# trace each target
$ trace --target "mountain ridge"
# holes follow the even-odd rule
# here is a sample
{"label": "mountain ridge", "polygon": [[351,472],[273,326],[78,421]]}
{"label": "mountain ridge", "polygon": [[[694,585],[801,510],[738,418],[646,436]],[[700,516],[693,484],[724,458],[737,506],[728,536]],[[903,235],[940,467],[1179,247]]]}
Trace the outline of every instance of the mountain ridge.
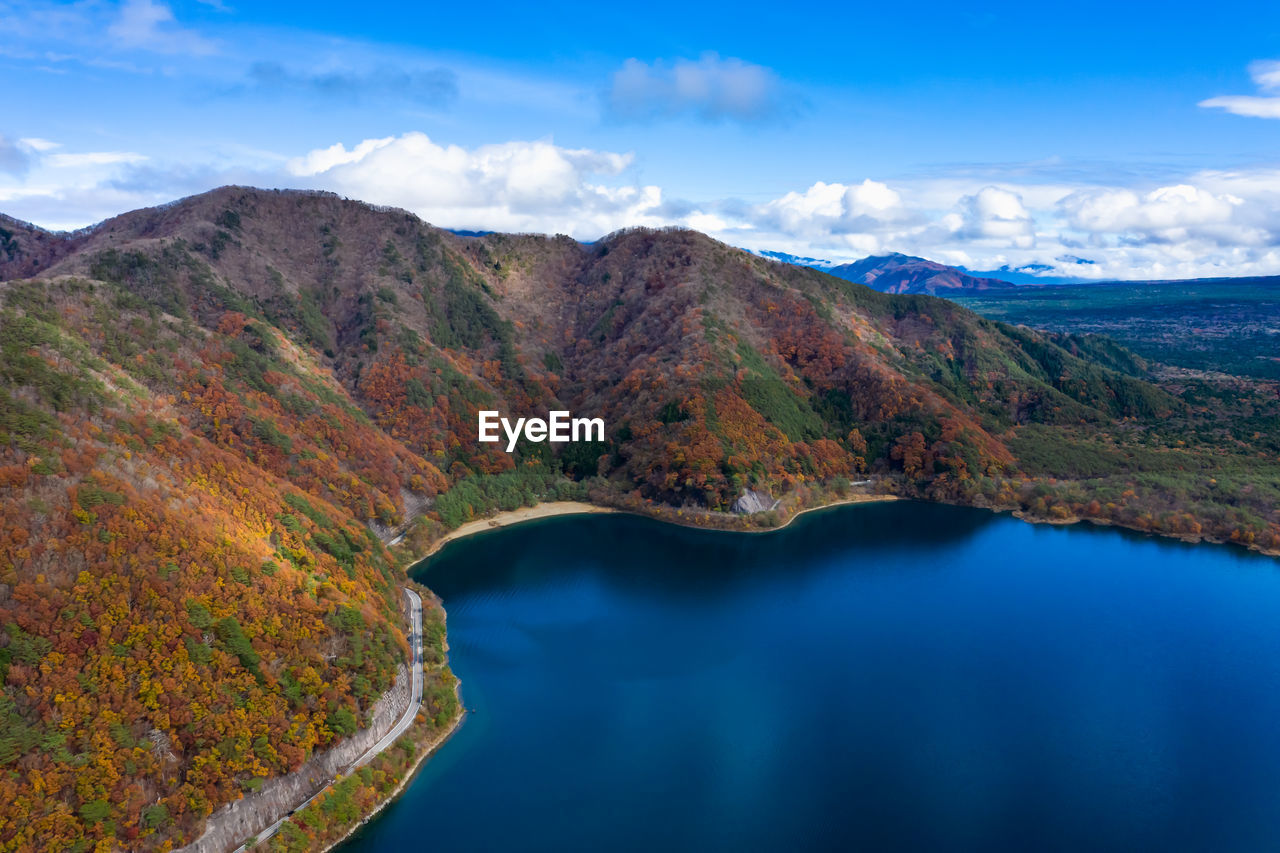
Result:
{"label": "mountain ridge", "polygon": [[[551,498],[583,500],[680,521],[744,529],[775,525],[796,509],[834,499],[864,478],[890,494],[1005,508],[1043,519],[1087,518],[1165,533],[1280,548],[1265,398],[1193,383],[1156,385],[1150,365],[1106,339],[1044,333],[994,322],[932,295],[880,293],[859,283],[752,255],[686,229],[625,229],[589,245],[562,236],[449,233],[404,212],[316,193],[226,187],[163,206],[120,215],[61,242],[7,226],[13,248],[0,265],[0,521],[0,680],[10,736],[0,738],[0,765],[19,764],[26,774],[0,778],[0,814],[28,814],[24,823],[0,823],[0,841],[19,848],[33,837],[74,844],[120,840],[142,850],[193,838],[212,809],[352,732],[408,648],[396,614],[399,567],[446,531],[491,512]],[[478,410],[541,415],[553,408],[606,420],[606,441],[557,447],[523,440],[512,454],[476,439]],[[745,491],[771,494],[780,508],[746,516],[730,511]],[[376,533],[405,530],[404,545],[389,553]],[[1221,417],[1248,406],[1252,417],[1225,426]]]}
{"label": "mountain ridge", "polygon": [[872,255],[852,262],[842,263],[766,250],[755,253],[781,262],[820,270],[837,277],[863,284],[882,292],[901,294],[959,295],[966,292],[1015,287],[1017,283],[991,275],[972,273],[964,269],[897,252],[880,255]]}

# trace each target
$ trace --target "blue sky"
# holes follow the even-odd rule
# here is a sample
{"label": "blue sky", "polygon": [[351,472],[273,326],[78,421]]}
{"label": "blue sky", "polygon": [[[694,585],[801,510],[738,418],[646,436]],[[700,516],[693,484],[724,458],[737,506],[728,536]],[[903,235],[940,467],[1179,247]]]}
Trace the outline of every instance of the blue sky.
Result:
{"label": "blue sky", "polygon": [[459,4],[240,3],[235,1],[0,2],[0,71],[6,83],[0,117],[0,211],[53,228],[78,228],[117,213],[230,183],[331,189],[354,198],[404,207],[444,227],[563,232],[587,240],[627,225],[683,224],[743,246],[842,260],[897,250],[980,269],[1042,265],[1053,275],[1130,278],[1280,273],[1280,10],[1259,3],[1169,4],[995,4],[979,10],[952,3],[823,6],[808,4]]}

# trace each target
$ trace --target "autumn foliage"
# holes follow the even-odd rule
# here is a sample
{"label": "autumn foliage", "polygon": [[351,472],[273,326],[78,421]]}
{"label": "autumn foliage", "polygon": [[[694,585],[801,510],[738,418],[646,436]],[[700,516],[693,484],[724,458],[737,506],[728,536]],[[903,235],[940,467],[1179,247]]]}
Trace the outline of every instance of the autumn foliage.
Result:
{"label": "autumn foliage", "polygon": [[[18,236],[23,255],[1,266],[0,374],[0,849],[156,849],[193,840],[211,811],[355,730],[404,660],[399,569],[381,543],[408,526],[411,545],[493,510],[564,495],[708,523],[754,524],[728,512],[746,489],[788,499],[791,507],[845,492],[854,479],[902,495],[1016,509],[1039,519],[1091,518],[1164,533],[1279,548],[1275,390],[1155,385],[1141,360],[1095,341],[1000,325],[933,297],[894,295],[749,255],[689,231],[628,230],[591,245],[532,235],[462,237],[431,228],[405,212],[380,210],[327,195],[224,188],[165,208],[134,212],[77,235]],[[514,455],[475,440],[478,410],[540,416],[553,407],[606,420],[606,441],[568,448],[523,443]],[[332,807],[339,812],[388,780],[368,775]]]}

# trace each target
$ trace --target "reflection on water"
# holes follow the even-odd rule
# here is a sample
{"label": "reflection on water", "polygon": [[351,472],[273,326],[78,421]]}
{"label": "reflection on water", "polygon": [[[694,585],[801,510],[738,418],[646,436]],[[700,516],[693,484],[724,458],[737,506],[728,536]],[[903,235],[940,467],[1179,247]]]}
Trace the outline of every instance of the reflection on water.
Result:
{"label": "reflection on water", "polygon": [[473,714],[406,792],[344,850],[918,849],[923,850],[1256,850],[1280,847],[1280,582],[1276,561],[1218,547],[1196,547],[1096,529],[1037,527],[972,509],[900,503],[846,507],[804,516],[782,532],[746,535],[690,530],[625,516],[587,516],[546,520],[452,543],[418,575],[441,595],[449,612],[451,656]]}

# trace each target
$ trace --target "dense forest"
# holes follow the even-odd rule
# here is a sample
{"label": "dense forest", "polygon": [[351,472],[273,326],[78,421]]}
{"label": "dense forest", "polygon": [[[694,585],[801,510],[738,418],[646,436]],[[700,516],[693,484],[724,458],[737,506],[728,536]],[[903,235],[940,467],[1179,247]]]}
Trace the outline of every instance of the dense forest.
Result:
{"label": "dense forest", "polygon": [[[1001,324],[933,296],[899,296],[736,250],[694,232],[630,230],[586,246],[561,236],[449,234],[400,211],[379,209],[324,194],[225,188],[160,208],[133,212],[75,234],[55,235],[6,219],[0,278],[0,849],[158,849],[192,840],[212,810],[355,730],[406,657],[399,593],[404,561],[439,533],[492,510],[566,497],[728,526],[777,522],[777,512],[742,518],[729,511],[745,489],[783,498],[783,512],[847,491],[853,479],[899,495],[1006,508],[1051,521],[1088,518],[1156,532],[1280,549],[1280,394],[1264,380],[1164,374],[1156,383],[1148,363],[1105,338],[1047,333]],[[606,420],[606,442],[574,445],[521,444],[513,455],[477,440],[477,411],[539,416],[553,408]],[[394,555],[383,544],[404,530],[408,536]]]}

